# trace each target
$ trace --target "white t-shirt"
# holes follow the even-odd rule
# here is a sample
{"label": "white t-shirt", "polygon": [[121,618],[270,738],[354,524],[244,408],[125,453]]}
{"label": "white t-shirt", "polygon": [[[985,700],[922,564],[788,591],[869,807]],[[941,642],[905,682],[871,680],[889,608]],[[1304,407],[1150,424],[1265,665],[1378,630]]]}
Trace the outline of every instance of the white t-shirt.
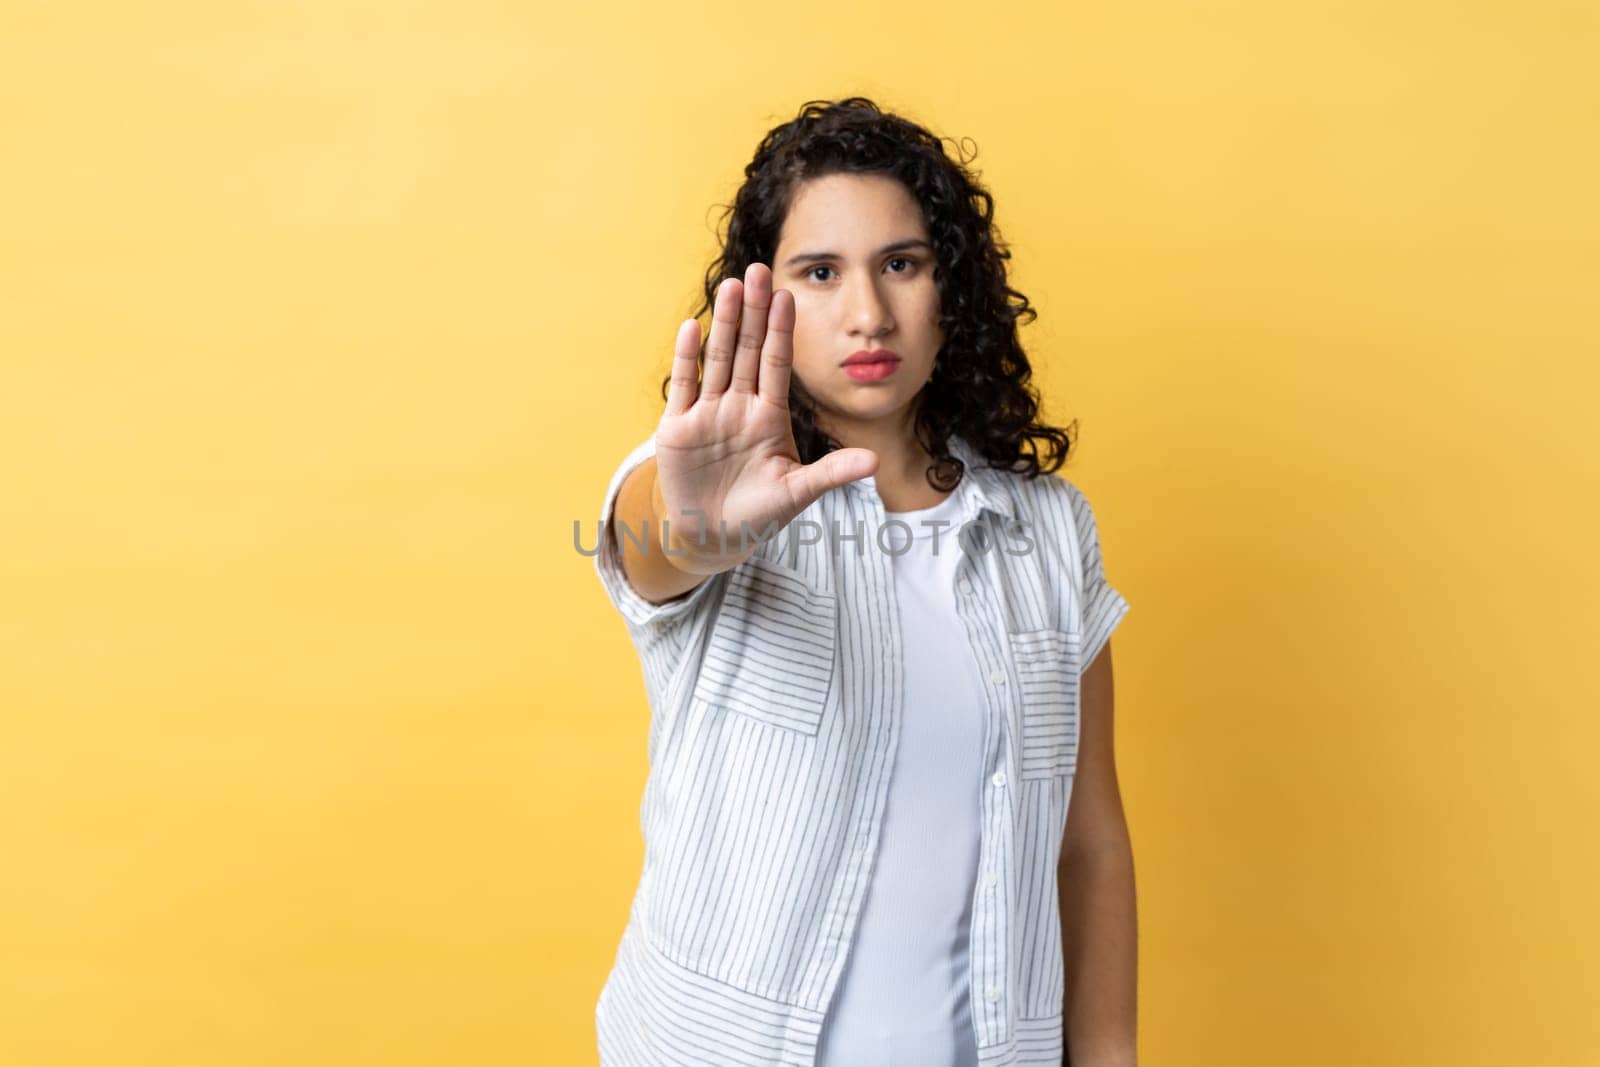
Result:
{"label": "white t-shirt", "polygon": [[886,533],[895,552],[909,541],[910,549],[892,559],[903,641],[905,701],[877,854],[858,925],[838,988],[822,1023],[817,1067],[976,1067],[977,1057],[970,1003],[969,928],[979,854],[985,700],[981,677],[955,603],[954,579],[962,551],[956,535],[962,521],[959,488],[934,508],[885,514],[911,527]]}

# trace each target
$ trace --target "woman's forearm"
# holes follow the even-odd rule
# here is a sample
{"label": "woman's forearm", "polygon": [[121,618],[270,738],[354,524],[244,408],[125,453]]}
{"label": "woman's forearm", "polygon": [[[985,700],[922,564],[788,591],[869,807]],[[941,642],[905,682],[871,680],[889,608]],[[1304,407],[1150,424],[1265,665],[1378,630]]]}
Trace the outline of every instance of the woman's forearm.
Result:
{"label": "woman's forearm", "polygon": [[1057,874],[1065,975],[1063,1014],[1067,1055],[1064,1061],[1072,1067],[1133,1067],[1136,1063],[1137,929],[1134,871],[1131,848],[1122,844],[1063,855]]}

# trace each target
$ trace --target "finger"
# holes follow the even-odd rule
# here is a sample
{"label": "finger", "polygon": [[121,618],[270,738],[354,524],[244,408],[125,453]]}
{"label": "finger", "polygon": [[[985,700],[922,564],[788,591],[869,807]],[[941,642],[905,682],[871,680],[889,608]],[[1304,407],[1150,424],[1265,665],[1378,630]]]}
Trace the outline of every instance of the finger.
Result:
{"label": "finger", "polygon": [[842,448],[829,453],[812,463],[791,471],[785,478],[795,504],[802,510],[829,490],[875,473],[878,463],[877,454],[865,448]]}
{"label": "finger", "polygon": [[706,347],[704,370],[700,394],[704,398],[718,396],[727,389],[730,377],[735,338],[741,315],[742,285],[738,279],[725,279],[717,290],[712,321]]}
{"label": "finger", "polygon": [[763,263],[753,262],[747,269],[744,281],[744,296],[738,340],[731,371],[730,392],[756,393],[760,357],[767,324],[768,310],[771,300],[771,272]]}
{"label": "finger", "polygon": [[699,389],[698,373],[699,339],[699,322],[695,319],[689,319],[680,325],[675,342],[674,356],[670,372],[670,384],[666,407],[666,414],[677,415],[687,411],[697,398]]}
{"label": "finger", "polygon": [[772,295],[760,365],[759,396],[780,408],[787,408],[793,357],[793,333],[795,322],[795,307],[792,293],[787,290],[777,290]]}

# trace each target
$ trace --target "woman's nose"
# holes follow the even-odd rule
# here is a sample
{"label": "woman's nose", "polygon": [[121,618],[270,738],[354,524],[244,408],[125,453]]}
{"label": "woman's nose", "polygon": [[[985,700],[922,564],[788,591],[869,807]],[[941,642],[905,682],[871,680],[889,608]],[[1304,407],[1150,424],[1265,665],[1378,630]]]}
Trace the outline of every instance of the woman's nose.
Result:
{"label": "woman's nose", "polygon": [[874,336],[889,332],[893,324],[887,302],[883,300],[874,281],[869,278],[857,282],[850,290],[848,320],[853,332]]}

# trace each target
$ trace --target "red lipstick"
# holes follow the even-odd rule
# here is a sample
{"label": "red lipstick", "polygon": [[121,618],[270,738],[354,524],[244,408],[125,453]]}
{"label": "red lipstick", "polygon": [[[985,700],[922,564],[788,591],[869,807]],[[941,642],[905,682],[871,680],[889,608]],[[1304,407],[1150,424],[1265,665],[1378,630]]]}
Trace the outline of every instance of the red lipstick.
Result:
{"label": "red lipstick", "polygon": [[880,381],[890,376],[900,365],[900,357],[889,349],[864,350],[851,354],[842,363],[846,373],[854,380],[860,382],[873,382]]}

